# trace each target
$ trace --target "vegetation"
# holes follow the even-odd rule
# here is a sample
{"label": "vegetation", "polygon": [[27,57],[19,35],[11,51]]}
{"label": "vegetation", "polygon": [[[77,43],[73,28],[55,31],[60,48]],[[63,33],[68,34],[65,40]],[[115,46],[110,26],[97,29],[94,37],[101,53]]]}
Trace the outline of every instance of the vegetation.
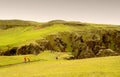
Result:
{"label": "vegetation", "polygon": [[[5,25],[2,24],[16,26],[14,27],[8,27],[7,25],[6,29],[0,29],[0,36],[1,34],[0,41],[0,54],[3,55],[7,55],[26,54],[32,54],[36,53],[37,54],[41,52],[41,51],[48,50],[63,52],[71,52],[74,56],[74,58],[82,58],[100,56],[105,56],[107,55],[100,55],[104,53],[104,52],[109,53],[107,56],[119,55],[120,51],[119,43],[118,38],[119,40],[119,35],[120,27],[116,25],[111,25],[95,24],[85,23],[70,21],[59,20],[55,20],[44,23],[39,23],[30,21],[12,20],[9,20],[5,21],[1,21],[2,23],[1,27]],[[107,49],[107,51],[102,49]],[[115,51],[114,53],[112,52],[111,51]],[[29,23],[29,27],[28,25]],[[109,49],[110,51],[108,51]],[[26,26],[23,26],[24,25]],[[102,52],[99,52],[100,51]]]}
{"label": "vegetation", "polygon": [[19,20],[0,20],[0,29],[6,29],[20,26],[24,27],[25,26],[36,26],[40,25],[40,23],[31,21],[27,21]]}
{"label": "vegetation", "polygon": [[66,57],[72,56],[70,54],[63,52],[55,52],[49,51],[45,51],[40,54],[38,55],[33,55],[31,54],[27,55],[23,55],[9,56],[0,56],[0,67],[7,66],[11,66],[9,65],[13,66],[11,65],[23,64],[24,62],[24,57],[26,57],[30,58],[30,62],[36,62],[43,61],[41,62],[46,61],[50,61],[48,60],[52,61],[56,60],[56,57],[59,57],[59,60],[62,60]]}
{"label": "vegetation", "polygon": [[64,27],[64,25],[58,25],[60,26],[55,25],[54,26],[40,29],[41,30],[38,29],[37,31],[36,29],[32,30],[30,30],[34,27],[24,27],[26,28],[22,27],[19,27],[14,29],[14,28],[9,29],[5,31],[1,30],[0,33],[1,35],[0,40],[1,44],[0,42],[0,48],[5,48],[3,47],[11,46],[9,47],[23,44],[26,44],[33,41],[44,37],[50,34],[52,34],[65,31],[69,31],[70,29],[68,26]]}
{"label": "vegetation", "polygon": [[[40,23],[31,21],[15,20],[0,20],[0,77],[9,77],[7,76],[16,77],[68,77],[120,77],[120,59],[119,61],[120,55],[120,39],[119,41],[120,35],[120,28],[118,25],[100,24],[85,23],[72,21],[57,20],[49,21],[50,22]],[[29,58],[31,62],[27,61],[25,64],[24,59],[25,57]],[[87,58],[88,59],[83,59],[83,58]],[[95,58],[97,57],[101,57],[99,58]]]}
{"label": "vegetation", "polygon": [[[0,56],[0,60],[5,60],[5,58],[7,62],[7,59],[9,64],[10,62],[10,61],[9,61],[11,58],[11,63],[12,62],[15,63],[15,61],[14,59],[18,60],[21,64],[13,65],[12,66],[0,67],[0,77],[6,77],[10,76],[15,77],[47,77],[64,77],[62,76],[69,77],[101,77],[119,77],[120,75],[120,59],[119,61],[120,56],[107,57],[95,58],[84,59],[76,60],[64,60],[60,59],[56,60],[55,57],[59,55],[63,56],[66,54],[62,53],[44,52],[37,56],[28,55],[31,56],[31,60],[33,61],[33,58],[40,61],[38,61],[25,63],[23,63],[22,58],[23,60],[23,56],[9,56],[9,58],[5,56],[6,57],[2,58]],[[0,61],[0,62],[0,63],[7,64]]]}

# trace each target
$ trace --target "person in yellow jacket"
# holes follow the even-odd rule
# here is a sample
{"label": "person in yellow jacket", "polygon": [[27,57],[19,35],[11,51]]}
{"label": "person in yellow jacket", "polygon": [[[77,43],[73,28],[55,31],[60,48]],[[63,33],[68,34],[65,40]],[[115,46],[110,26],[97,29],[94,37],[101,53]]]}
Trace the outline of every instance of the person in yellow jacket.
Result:
{"label": "person in yellow jacket", "polygon": [[30,57],[26,56],[24,58],[24,63],[29,62],[30,62]]}
{"label": "person in yellow jacket", "polygon": [[28,62],[30,62],[30,57],[27,57]]}

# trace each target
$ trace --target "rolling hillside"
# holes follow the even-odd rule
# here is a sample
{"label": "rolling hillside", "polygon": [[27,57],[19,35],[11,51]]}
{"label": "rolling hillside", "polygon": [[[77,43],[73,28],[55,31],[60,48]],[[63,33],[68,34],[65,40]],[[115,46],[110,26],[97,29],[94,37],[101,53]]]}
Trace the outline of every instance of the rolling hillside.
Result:
{"label": "rolling hillside", "polygon": [[16,27],[22,26],[20,27],[27,26],[36,26],[40,25],[40,23],[32,21],[28,21],[18,20],[0,20],[0,29],[6,29]]}
{"label": "rolling hillside", "polygon": [[[7,76],[16,77],[68,77],[120,77],[120,46],[120,26],[118,25],[101,24],[85,23],[73,21],[55,20],[47,22],[42,23],[30,21],[16,20],[0,20],[0,77],[9,77]],[[25,57],[29,57],[30,61],[25,63],[24,60]],[[82,59],[85,58],[87,59]]]}
{"label": "rolling hillside", "polygon": [[[120,35],[120,28],[118,25],[100,24],[85,23],[72,21],[56,20],[51,21],[42,23],[34,22],[30,21],[14,20],[1,20],[0,27],[1,25],[0,34],[0,54],[3,55],[7,55],[26,54],[36,54],[40,53],[45,50],[49,50],[63,52],[71,52],[74,56],[74,58],[83,58],[101,56],[108,56],[119,55],[120,51],[120,43],[119,39]],[[5,28],[2,27],[6,26],[5,27]]]}

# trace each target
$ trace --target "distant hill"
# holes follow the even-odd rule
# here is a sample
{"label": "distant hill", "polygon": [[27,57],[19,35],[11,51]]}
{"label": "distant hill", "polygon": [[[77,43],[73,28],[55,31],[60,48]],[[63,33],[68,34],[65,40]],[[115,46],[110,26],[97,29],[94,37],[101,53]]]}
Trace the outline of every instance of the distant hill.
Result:
{"label": "distant hill", "polygon": [[72,26],[85,26],[85,24],[81,22],[71,21],[59,20],[53,20],[48,22],[47,22],[42,25],[46,26],[50,26],[56,24],[60,24]]}
{"label": "distant hill", "polygon": [[0,20],[0,29],[6,29],[14,27],[23,26],[36,26],[41,24],[38,22],[31,21],[17,20]]}

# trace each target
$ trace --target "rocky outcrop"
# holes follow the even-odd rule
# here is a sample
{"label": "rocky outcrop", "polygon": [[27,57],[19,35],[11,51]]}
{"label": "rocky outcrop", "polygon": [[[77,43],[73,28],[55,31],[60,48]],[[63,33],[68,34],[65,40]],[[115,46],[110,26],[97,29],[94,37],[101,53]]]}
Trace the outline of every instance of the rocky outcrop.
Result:
{"label": "rocky outcrop", "polygon": [[[120,47],[119,41],[117,41],[119,37],[119,31],[105,31],[104,33],[100,32],[100,33],[98,32],[97,34],[96,30],[93,34],[91,31],[91,35],[90,37],[86,35],[89,35],[89,33],[85,35],[78,34],[80,35],[79,37],[77,33],[76,37],[73,33],[74,37],[75,36],[73,40],[74,40],[72,44],[72,51],[76,59],[77,58],[84,58],[93,57],[108,56],[118,55],[120,54],[120,50],[119,47],[120,49],[119,45]],[[85,38],[88,37],[90,38]],[[76,38],[77,36],[77,40]]]}
{"label": "rocky outcrop", "polygon": [[40,40],[36,40],[34,45],[32,42],[31,44],[13,48],[3,53],[0,54],[4,55],[8,55],[8,54],[12,55],[19,54],[17,55],[22,54],[38,54],[43,51],[46,50],[56,51],[61,52],[71,52],[73,55],[75,59],[86,58],[94,57],[109,56],[119,55],[120,53],[120,39],[119,41],[120,35],[120,31],[118,30],[93,30],[89,31],[73,32],[62,32],[55,35],[49,35],[45,38]]}
{"label": "rocky outcrop", "polygon": [[8,49],[8,50],[4,52],[0,52],[0,55],[6,55],[7,56],[16,55],[16,52],[18,47],[14,47],[10,49]]}

